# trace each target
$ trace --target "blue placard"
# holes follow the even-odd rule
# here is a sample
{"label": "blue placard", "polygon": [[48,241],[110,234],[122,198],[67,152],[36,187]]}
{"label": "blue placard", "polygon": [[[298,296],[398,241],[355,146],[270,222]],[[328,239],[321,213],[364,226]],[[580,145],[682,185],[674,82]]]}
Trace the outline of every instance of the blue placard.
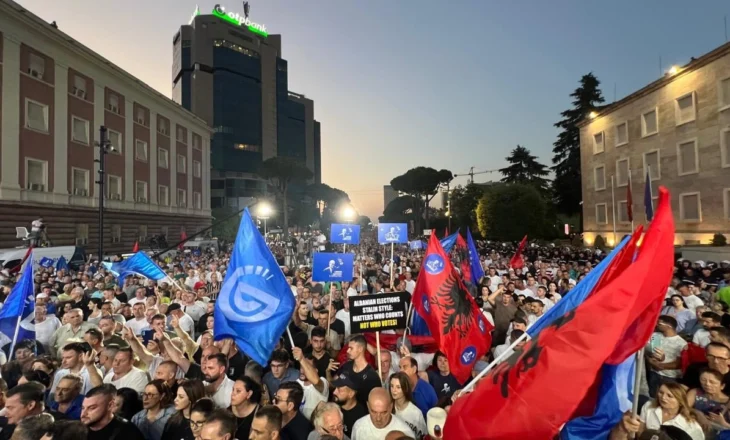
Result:
{"label": "blue placard", "polygon": [[351,244],[355,245],[360,243],[360,225],[344,224],[331,224],[331,231],[330,242],[336,244]]}
{"label": "blue placard", "polygon": [[326,253],[320,252],[314,254],[312,277],[313,281],[321,282],[342,281],[351,281],[353,278],[354,255],[347,253],[343,254],[339,253]]}
{"label": "blue placard", "polygon": [[39,265],[45,268],[49,268],[53,266],[54,262],[54,259],[46,257],[42,257],[39,262]]}
{"label": "blue placard", "polygon": [[401,243],[408,243],[408,234],[407,223],[382,223],[378,225],[378,240],[380,244]]}

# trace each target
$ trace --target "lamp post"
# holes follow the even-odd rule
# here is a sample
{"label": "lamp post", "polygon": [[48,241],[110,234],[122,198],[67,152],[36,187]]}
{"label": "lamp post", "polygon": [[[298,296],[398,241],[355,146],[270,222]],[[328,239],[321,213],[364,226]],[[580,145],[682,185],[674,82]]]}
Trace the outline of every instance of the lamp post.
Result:
{"label": "lamp post", "polygon": [[94,161],[99,163],[99,180],[95,182],[99,185],[98,204],[98,222],[99,234],[98,243],[99,261],[103,262],[104,242],[104,209],[105,187],[105,156],[110,152],[115,150],[107,136],[107,128],[102,125],[99,129],[99,142],[94,143],[99,149],[99,158]]}
{"label": "lamp post", "polygon": [[273,213],[273,209],[269,203],[265,201],[261,201],[257,207],[257,217],[264,221],[264,236],[265,242],[267,237],[267,221]]}

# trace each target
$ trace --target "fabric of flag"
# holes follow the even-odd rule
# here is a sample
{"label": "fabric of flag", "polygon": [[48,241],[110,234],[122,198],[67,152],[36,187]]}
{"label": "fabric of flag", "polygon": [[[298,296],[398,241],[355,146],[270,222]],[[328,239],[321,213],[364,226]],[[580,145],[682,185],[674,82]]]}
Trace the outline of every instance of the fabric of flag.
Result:
{"label": "fabric of flag", "polygon": [[135,253],[139,252],[139,242],[137,241],[135,241],[132,249],[132,253]]}
{"label": "fabric of flag", "polygon": [[632,189],[630,176],[628,180],[627,191],[627,203],[626,201],[627,217],[629,221],[629,222],[633,222],[633,210]]}
{"label": "fabric of flag", "polygon": [[464,281],[468,283],[472,283],[471,265],[469,259],[469,250],[466,242],[462,236],[458,234],[455,248],[455,252],[458,257],[459,261],[461,276]]}
{"label": "fabric of flag", "polygon": [[15,274],[19,272],[24,266],[26,262],[29,258],[32,253],[33,249],[32,245],[31,247],[29,247],[26,253],[20,263],[9,270],[10,274]]}
{"label": "fabric of flag", "polygon": [[276,260],[267,246],[251,217],[249,210],[244,210],[225,279],[215,304],[214,315],[216,324],[214,328],[214,341],[229,337],[234,339],[236,343],[248,356],[261,365],[266,365],[270,356],[291,318],[296,302],[290,288]]}
{"label": "fabric of flag", "polygon": [[517,249],[514,255],[510,261],[510,267],[514,269],[520,269],[524,267],[525,263],[522,254],[527,244],[527,236],[526,234],[519,244]]}
{"label": "fabric of flag", "polygon": [[53,258],[43,257],[39,260],[39,265],[45,268],[49,268],[53,266]]}
{"label": "fabric of flag", "polygon": [[129,276],[134,275],[139,275],[157,281],[167,279],[167,275],[155,262],[151,260],[149,256],[143,252],[137,252],[132,256],[120,262],[103,262],[102,264],[117,277],[117,281],[120,286],[123,285],[125,279]]}
{"label": "fabric of flag", "polygon": [[[445,252],[448,253],[451,251],[456,243],[457,237],[459,235],[459,231],[457,230],[458,231],[453,234],[449,235],[440,240],[440,243]],[[432,236],[434,235],[433,233]]]}
{"label": "fabric of flag", "polygon": [[178,246],[179,251],[180,250],[184,250],[184,244],[187,240],[187,235],[185,230],[184,229],[181,233],[181,242]]}
{"label": "fabric of flag", "polygon": [[650,174],[647,170],[646,177],[644,193],[644,203],[647,222],[651,221],[654,216],[652,200],[652,192]]}
{"label": "fabric of flag", "polygon": [[[590,390],[598,390],[604,364],[619,365],[648,341],[642,321],[653,328],[658,314],[653,305],[663,301],[673,272],[674,240],[674,226],[668,194],[662,187],[656,218],[646,232],[641,248],[634,254],[622,250],[607,268],[595,291],[580,305],[557,319],[480,381],[473,392],[457,399],[450,411],[445,426],[444,439],[484,438],[493,440],[527,438],[548,439],[556,435],[563,424],[574,418],[591,414],[597,403]],[[630,262],[622,272],[612,270],[614,265],[623,264],[625,259]],[[608,275],[614,275],[612,279],[603,281]],[[617,363],[612,360],[622,356]]]}
{"label": "fabric of flag", "polygon": [[484,317],[456,271],[435,235],[432,235],[419,274],[413,296],[413,303],[416,310],[425,320],[435,341],[448,360],[451,372],[458,381],[464,383],[470,376],[474,363],[484,355],[491,345],[491,331],[493,327]]}
{"label": "fabric of flag", "polygon": [[431,336],[430,330],[426,321],[421,315],[418,310],[414,307],[413,315],[411,319],[410,328],[411,329],[410,334],[416,336]]}
{"label": "fabric of flag", "polygon": [[484,271],[481,265],[479,254],[476,248],[475,243],[470,232],[470,228],[467,227],[467,242],[469,257],[471,268],[472,283],[475,285],[479,285],[480,281],[485,275]]}
{"label": "fabric of flag", "polygon": [[[8,359],[10,359],[14,349],[13,345],[20,341],[31,339],[35,339],[34,310],[35,305],[33,264],[28,264],[24,266],[18,282],[13,288],[7,298],[0,312],[0,346],[5,352]],[[28,260],[32,261],[32,254]]]}
{"label": "fabric of flag", "polygon": [[61,256],[56,263],[56,270],[64,270],[68,272],[70,269],[67,261],[64,256]]}

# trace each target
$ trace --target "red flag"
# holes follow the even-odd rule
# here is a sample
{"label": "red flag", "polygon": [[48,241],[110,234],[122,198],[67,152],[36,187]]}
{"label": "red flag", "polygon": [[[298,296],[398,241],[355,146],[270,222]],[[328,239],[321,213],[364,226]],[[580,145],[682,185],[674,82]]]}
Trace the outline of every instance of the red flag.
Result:
{"label": "red flag", "polygon": [[[492,440],[526,438],[553,438],[564,423],[571,419],[593,387],[604,363],[624,353],[622,361],[647,342],[648,336],[645,332],[646,327],[653,329],[658,313],[654,305],[663,302],[673,269],[673,256],[674,226],[667,192],[662,188],[657,216],[645,235],[644,242],[632,264],[593,293],[578,307],[555,321],[477,384],[475,391],[456,400],[449,413],[444,432],[444,439],[484,438]],[[634,258],[633,253],[623,253],[622,260]],[[488,409],[483,405],[489,401]]]}
{"label": "red flag", "polygon": [[139,251],[139,244],[136,240],[133,246],[132,252],[135,253]]}
{"label": "red flag", "polygon": [[[438,347],[432,337],[427,336],[407,335],[407,339],[411,345],[413,353],[433,353],[437,351]],[[381,333],[380,338],[381,350],[397,351],[396,344],[398,339],[404,336],[401,334],[389,334]],[[337,355],[337,361],[343,364],[349,360],[347,354],[348,346],[345,344]],[[376,334],[372,332],[362,333],[370,346],[376,347]],[[368,351],[366,354],[366,360],[377,370],[378,366],[375,362],[375,357]]]}
{"label": "red flag", "polygon": [[187,235],[185,230],[184,229],[181,233],[181,242],[178,246],[179,251],[184,249],[184,242],[187,241]]}
{"label": "red flag", "polygon": [[525,264],[522,254],[526,246],[527,242],[527,235],[525,235],[518,247],[514,255],[510,261],[510,267],[514,269],[519,269],[524,268]]}
{"label": "red flag", "polygon": [[632,197],[631,180],[629,177],[628,181],[627,192],[627,217],[630,222],[633,222],[633,204]]}
{"label": "red flag", "polygon": [[31,245],[28,249],[21,262],[16,266],[11,269],[9,269],[9,273],[14,274],[19,272],[29,257],[31,253],[33,250],[33,246]]}
{"label": "red flag", "polygon": [[491,325],[486,320],[464,285],[436,237],[432,234],[419,274],[414,292],[413,301],[417,311],[427,323],[430,331],[439,348],[447,357],[451,372],[460,383],[466,381],[470,376],[474,363],[485,355],[491,344]]}
{"label": "red flag", "polygon": [[469,257],[469,252],[467,244],[460,234],[457,237],[456,244],[454,249],[459,259],[460,268],[462,280],[471,283],[472,281],[471,269],[471,265]]}

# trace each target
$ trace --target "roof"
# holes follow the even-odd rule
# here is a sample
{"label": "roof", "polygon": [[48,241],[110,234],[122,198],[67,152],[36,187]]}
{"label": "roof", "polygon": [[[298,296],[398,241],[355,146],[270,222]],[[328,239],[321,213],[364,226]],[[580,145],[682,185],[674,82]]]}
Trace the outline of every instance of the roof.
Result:
{"label": "roof", "polygon": [[679,67],[679,71],[675,74],[666,74],[660,78],[635,92],[613,103],[601,107],[597,107],[596,111],[597,115],[593,118],[585,118],[577,125],[580,127],[587,125],[592,120],[598,117],[606,115],[620,108],[667,85],[671,82],[712,62],[730,53],[730,41],[698,58],[693,57],[689,63],[683,66]]}

